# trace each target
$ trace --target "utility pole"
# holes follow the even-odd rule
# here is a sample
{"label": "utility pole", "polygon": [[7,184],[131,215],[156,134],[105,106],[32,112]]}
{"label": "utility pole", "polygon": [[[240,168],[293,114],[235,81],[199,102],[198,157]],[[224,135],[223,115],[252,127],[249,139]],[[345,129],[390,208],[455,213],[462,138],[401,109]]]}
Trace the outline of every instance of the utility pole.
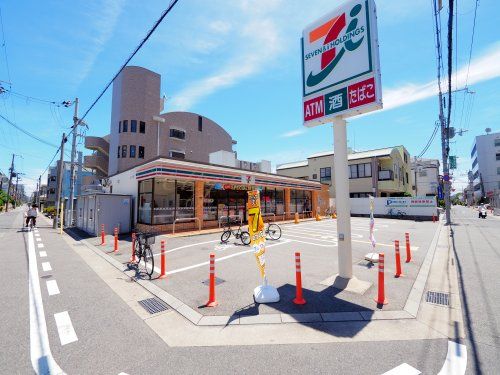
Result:
{"label": "utility pole", "polygon": [[12,157],[11,166],[9,169],[10,174],[9,179],[8,187],[7,192],[7,196],[6,207],[5,211],[8,212],[8,208],[9,202],[10,192],[12,184],[13,173],[14,169],[14,164],[15,154],[12,154]]}
{"label": "utility pole", "polygon": [[16,173],[16,181],[14,195],[14,209],[17,205],[17,202],[18,198],[17,193],[18,195],[18,187],[19,177],[19,173]]}
{"label": "utility pole", "polygon": [[78,110],[79,100],[80,99],[76,98],[74,104],[75,105],[74,110],[72,133],[72,145],[71,154],[70,177],[70,192],[69,203],[68,207],[69,211],[66,216],[68,224],[71,226],[73,222],[74,199],[75,197],[75,170],[76,148],[76,144],[78,133],[78,127],[79,123],[78,118]]}
{"label": "utility pole", "polygon": [[40,174],[37,185],[38,186],[37,199],[36,203],[39,210],[40,208],[40,202],[41,186],[41,176]]}
{"label": "utility pole", "polygon": [[417,158],[415,155],[414,159],[415,167],[414,173],[415,189],[415,196],[418,196],[418,192],[417,175],[418,164],[417,162]]}
{"label": "utility pole", "polygon": [[62,184],[64,172],[64,145],[67,140],[65,132],[63,134],[60,149],[60,157],[57,176],[58,176],[58,188],[56,196],[56,215],[53,222],[53,228],[56,229],[58,224],[59,218],[59,214],[60,205],[62,190]]}

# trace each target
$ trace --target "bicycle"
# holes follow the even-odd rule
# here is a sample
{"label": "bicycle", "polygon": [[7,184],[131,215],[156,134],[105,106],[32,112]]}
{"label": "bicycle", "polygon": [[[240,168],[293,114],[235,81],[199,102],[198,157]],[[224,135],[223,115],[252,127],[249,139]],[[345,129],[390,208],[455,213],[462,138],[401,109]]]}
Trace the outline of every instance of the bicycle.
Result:
{"label": "bicycle", "polygon": [[267,223],[265,229],[266,238],[272,239],[273,240],[277,240],[281,237],[282,233],[280,226],[274,223]]}
{"label": "bicycle", "polygon": [[221,236],[221,243],[227,243],[232,234],[233,235],[234,235],[236,239],[240,239],[244,246],[250,244],[250,235],[247,231],[243,231],[241,225],[239,226],[237,230],[232,230],[230,224],[228,227],[224,229],[224,231]]}
{"label": "bicycle", "polygon": [[389,215],[392,217],[398,217],[396,218],[400,219],[407,215],[406,212],[399,210],[395,210],[394,208],[390,208],[392,209],[389,209],[388,214]]}
{"label": "bicycle", "polygon": [[153,252],[150,246],[155,243],[155,234],[147,233],[136,233],[135,251],[135,255],[137,260],[137,267],[140,268],[141,264],[141,260],[143,261],[145,273],[149,276],[150,280],[154,270],[154,261]]}

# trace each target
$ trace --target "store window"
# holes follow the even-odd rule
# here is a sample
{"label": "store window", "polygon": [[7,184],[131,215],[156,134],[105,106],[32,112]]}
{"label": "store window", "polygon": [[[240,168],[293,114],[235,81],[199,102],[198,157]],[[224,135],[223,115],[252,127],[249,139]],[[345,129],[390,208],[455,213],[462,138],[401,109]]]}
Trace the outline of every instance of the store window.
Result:
{"label": "store window", "polygon": [[290,207],[292,213],[298,212],[296,213],[310,213],[312,209],[311,195],[311,191],[297,190],[291,190]]}
{"label": "store window", "polygon": [[121,149],[120,151],[120,146],[118,146],[117,158],[120,158],[120,153]]}
{"label": "store window", "polygon": [[134,133],[138,132],[137,131],[137,120],[131,120],[130,127],[130,131]]}
{"label": "store window", "polygon": [[276,189],[275,197],[276,207],[276,214],[279,215],[283,215],[285,210],[284,209],[284,190],[280,189]]}
{"label": "store window", "polygon": [[169,224],[173,223],[175,216],[175,180],[158,179],[157,177],[154,186],[154,206],[153,219],[154,224]]}
{"label": "store window", "polygon": [[176,181],[176,218],[191,218],[195,216],[194,206],[194,182]]}
{"label": "store window", "polygon": [[178,139],[183,140],[185,139],[185,135],[186,135],[185,131],[176,129],[170,129],[170,137]]}
{"label": "store window", "polygon": [[128,132],[128,120],[123,120],[122,127],[122,132]]}
{"label": "store window", "polygon": [[204,186],[204,199],[203,203],[204,215],[204,220],[217,220],[218,216],[217,214],[218,210],[218,200],[221,190],[215,190],[215,184],[205,183]]}
{"label": "store window", "polygon": [[130,150],[130,158],[135,158],[136,156],[136,146],[134,145],[130,145],[129,152]]}
{"label": "store window", "polygon": [[141,121],[140,120],[139,127],[139,132],[144,134],[145,132],[145,122]]}
{"label": "store window", "polygon": [[145,151],[144,147],[143,146],[139,146],[138,149],[138,158],[144,159]]}
{"label": "store window", "polygon": [[264,214],[275,214],[276,212],[276,204],[275,200],[276,192],[274,188],[265,188],[260,191],[261,206],[261,212]]}
{"label": "store window", "polygon": [[127,145],[123,145],[122,148],[122,152],[121,156],[122,158],[126,158],[127,156]]}
{"label": "store window", "polygon": [[151,206],[152,208],[152,187],[153,179],[149,179],[139,182],[138,215],[138,222],[145,224],[152,224]]}

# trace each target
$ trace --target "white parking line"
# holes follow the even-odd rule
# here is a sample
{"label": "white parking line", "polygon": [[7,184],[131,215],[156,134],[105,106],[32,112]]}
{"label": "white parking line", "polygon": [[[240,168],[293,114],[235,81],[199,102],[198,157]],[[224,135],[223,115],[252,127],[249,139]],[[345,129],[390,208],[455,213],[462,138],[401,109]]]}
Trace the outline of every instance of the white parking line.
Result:
{"label": "white parking line", "polygon": [[48,280],[46,283],[47,289],[49,296],[56,295],[60,293],[56,280]]}
{"label": "white parking line", "polygon": [[[209,265],[209,261],[204,262],[200,263],[194,265],[166,272],[167,275],[169,275],[181,272],[200,267],[204,266]],[[218,258],[215,259],[216,262],[220,262],[234,257],[255,251],[251,247],[250,249]],[[284,242],[276,243],[265,247],[268,248],[281,245],[291,242],[289,241],[282,241]],[[155,269],[156,272],[160,272],[160,271],[156,266]]]}
{"label": "white parking line", "polygon": [[[302,230],[296,230],[296,229],[292,231],[286,231],[285,230],[284,235],[286,235],[291,232],[291,233],[309,236],[315,237],[319,237],[324,236],[337,238],[337,232],[336,230],[332,231],[314,230],[313,231],[309,230],[310,231]],[[363,235],[355,233],[351,233],[351,237],[362,238],[363,238]]]}
{"label": "white parking line", "polygon": [[74,329],[68,312],[64,311],[59,313],[54,314],[54,316],[59,335],[60,341],[61,341],[61,345],[65,345],[74,342],[78,340],[76,333]]}
{"label": "white parking line", "polygon": [[33,369],[38,374],[65,374],[54,359],[51,352],[48,337],[43,302],[41,295],[37,262],[33,237],[31,231],[28,235],[28,251],[29,273],[29,296],[30,318],[30,356]]}
{"label": "white parking line", "polygon": [[53,270],[52,269],[50,263],[51,262],[43,262],[42,264],[42,268],[44,272],[49,271]]}
{"label": "white parking line", "polygon": [[[212,243],[216,242],[220,242],[220,240],[216,239],[218,240],[214,240],[208,241],[195,243],[187,245],[182,246],[168,250],[166,253],[170,253],[176,251],[190,247],[192,247],[204,244]],[[160,254],[156,254],[154,255],[158,255]]]}
{"label": "white parking line", "polygon": [[40,258],[47,257],[47,255],[46,251],[40,251],[39,254]]}
{"label": "white parking line", "polygon": [[339,244],[335,241],[331,241],[333,242],[330,244],[321,244],[304,241],[295,239],[291,239],[290,241],[292,242],[296,242],[308,244],[321,247],[337,247],[338,245]]}
{"label": "white parking line", "polygon": [[44,244],[42,243],[38,243],[37,246],[39,248],[44,248]]}

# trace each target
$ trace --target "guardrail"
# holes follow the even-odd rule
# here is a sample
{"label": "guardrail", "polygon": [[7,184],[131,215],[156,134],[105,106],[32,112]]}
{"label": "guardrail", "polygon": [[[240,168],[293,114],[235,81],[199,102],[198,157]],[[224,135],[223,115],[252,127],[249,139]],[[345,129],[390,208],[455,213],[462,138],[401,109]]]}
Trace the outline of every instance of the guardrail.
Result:
{"label": "guardrail", "polygon": [[173,230],[172,232],[174,235],[175,231],[175,226],[176,222],[185,222],[194,221],[198,223],[198,231],[201,231],[201,223],[199,218],[195,217],[191,218],[178,218],[174,220],[173,225]]}
{"label": "guardrail", "polygon": [[239,215],[230,215],[226,216],[220,216],[218,220],[219,229],[221,226],[221,219],[227,219],[227,222],[230,222],[231,218],[236,218],[240,220],[240,225],[241,227],[243,218]]}

